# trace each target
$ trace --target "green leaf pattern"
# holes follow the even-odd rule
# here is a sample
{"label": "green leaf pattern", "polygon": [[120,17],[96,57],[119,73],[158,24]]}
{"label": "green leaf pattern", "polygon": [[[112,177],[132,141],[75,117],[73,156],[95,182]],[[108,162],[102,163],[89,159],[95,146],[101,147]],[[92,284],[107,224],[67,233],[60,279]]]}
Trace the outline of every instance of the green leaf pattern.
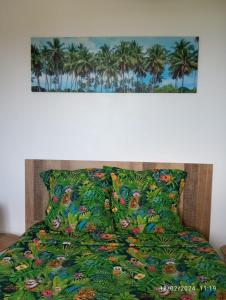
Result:
{"label": "green leaf pattern", "polygon": [[[12,246],[0,252],[0,300],[159,300],[163,299],[186,300],[226,300],[226,266],[202,235],[181,225],[177,217],[176,210],[179,196],[184,183],[185,173],[181,171],[157,170],[138,172],[127,171],[108,167],[103,170],[95,169],[72,171],[62,171],[52,170],[42,173],[42,177],[48,190],[50,196],[46,219],[42,222],[33,226]],[[113,181],[113,190],[111,183],[111,176]],[[126,222],[119,222],[122,218]],[[156,228],[165,228],[157,231]],[[59,223],[53,221],[58,219]]]}
{"label": "green leaf pattern", "polygon": [[225,299],[226,289],[226,267],[206,240],[198,233],[183,227],[183,231],[175,233],[154,233],[150,234],[142,233],[138,235],[126,232],[116,234],[103,233],[99,234],[95,232],[89,233],[78,231],[73,236],[50,230],[44,222],[35,225],[26,232],[17,243],[0,253],[0,299],[7,300],[36,300],[40,299],[93,300],[121,299],[136,300],[150,299],[159,300],[164,298],[173,300]]}
{"label": "green leaf pattern", "polygon": [[143,232],[148,233],[159,232],[157,233],[172,232],[176,232],[182,228],[177,210],[179,200],[183,187],[186,176],[186,172],[179,170],[161,169],[159,170],[135,171],[120,169],[111,172],[113,186],[112,203],[112,209],[115,227],[117,231],[125,231],[139,234]]}
{"label": "green leaf pattern", "polygon": [[110,210],[110,175],[108,176],[100,169],[84,169],[72,171],[49,170],[40,174],[49,192],[49,202],[47,210],[47,215],[45,219],[46,224],[53,230],[65,234],[69,233],[72,235],[77,231],[89,232],[96,231],[102,231],[113,232],[113,225]]}

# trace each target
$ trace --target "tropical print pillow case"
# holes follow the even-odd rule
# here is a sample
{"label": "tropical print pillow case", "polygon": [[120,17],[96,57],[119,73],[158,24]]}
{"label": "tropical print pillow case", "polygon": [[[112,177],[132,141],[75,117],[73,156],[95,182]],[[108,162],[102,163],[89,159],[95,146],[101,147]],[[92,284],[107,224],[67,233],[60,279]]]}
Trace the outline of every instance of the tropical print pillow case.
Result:
{"label": "tropical print pillow case", "polygon": [[113,186],[112,205],[112,209],[115,226],[117,231],[128,231],[137,234],[142,232],[147,233],[177,232],[182,229],[177,209],[179,198],[184,185],[184,181],[186,176],[186,172],[179,170],[165,169],[141,171],[135,171],[122,169],[112,173],[111,174]]}
{"label": "tropical print pillow case", "polygon": [[49,192],[49,203],[45,220],[45,222],[52,230],[72,234],[77,231],[90,232],[112,232],[113,230],[112,215],[110,211],[110,188],[109,181],[110,177],[104,173],[102,169],[82,169],[80,170],[71,171],[61,170],[50,170],[43,172],[40,174]]}

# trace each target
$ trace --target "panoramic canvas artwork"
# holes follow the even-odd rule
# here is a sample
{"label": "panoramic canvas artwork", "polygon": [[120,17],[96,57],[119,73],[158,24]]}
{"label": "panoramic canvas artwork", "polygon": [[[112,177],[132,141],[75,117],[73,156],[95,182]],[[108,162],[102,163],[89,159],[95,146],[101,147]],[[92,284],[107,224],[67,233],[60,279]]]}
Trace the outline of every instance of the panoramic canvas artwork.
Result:
{"label": "panoramic canvas artwork", "polygon": [[199,37],[74,37],[48,38],[36,37],[31,39],[31,83],[33,92],[51,92],[94,93],[193,93],[197,92],[198,59],[199,43]]}

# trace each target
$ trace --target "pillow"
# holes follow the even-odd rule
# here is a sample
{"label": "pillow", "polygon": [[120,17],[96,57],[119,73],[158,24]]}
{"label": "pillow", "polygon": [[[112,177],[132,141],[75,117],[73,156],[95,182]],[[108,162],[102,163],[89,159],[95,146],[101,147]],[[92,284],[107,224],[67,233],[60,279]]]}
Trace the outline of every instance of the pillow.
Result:
{"label": "pillow", "polygon": [[45,218],[45,222],[52,230],[72,234],[79,231],[86,232],[113,232],[113,224],[112,215],[110,209],[110,185],[109,183],[110,175],[105,175],[102,169],[81,169],[73,171],[61,170],[49,170],[41,173],[40,175],[44,182],[49,194],[49,202]]}
{"label": "pillow", "polygon": [[135,171],[122,169],[111,173],[113,186],[112,203],[112,210],[115,227],[117,231],[127,231],[135,233],[133,234],[146,233],[153,233],[176,232],[182,229],[182,226],[177,211],[178,202],[184,185],[184,181],[186,177],[186,172],[180,170],[164,169],[157,169],[142,171]]}

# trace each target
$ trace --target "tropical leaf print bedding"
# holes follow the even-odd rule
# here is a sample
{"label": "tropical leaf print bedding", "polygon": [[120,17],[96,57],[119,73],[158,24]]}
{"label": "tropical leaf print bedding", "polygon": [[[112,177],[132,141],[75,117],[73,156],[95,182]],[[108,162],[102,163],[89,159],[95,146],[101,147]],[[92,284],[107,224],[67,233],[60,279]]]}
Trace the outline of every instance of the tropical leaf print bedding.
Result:
{"label": "tropical leaf print bedding", "polygon": [[120,169],[115,172],[111,172],[113,190],[112,197],[112,212],[116,230],[120,232],[126,231],[136,233],[163,233],[167,232],[170,233],[180,231],[182,227],[177,209],[181,193],[183,189],[186,176],[186,172],[174,169],[157,169],[142,171],[137,171]]}
{"label": "tropical leaf print bedding", "polygon": [[215,299],[226,299],[226,267],[206,240],[199,234],[186,228],[177,233],[169,233],[137,234],[125,232],[120,234],[100,233],[95,232],[89,233],[81,231],[73,235],[63,235],[58,232],[50,231],[45,224],[41,223],[33,226],[18,242],[0,254],[0,299],[9,300],[61,299],[84,300],[123,300],[178,299],[182,300]]}
{"label": "tropical leaf print bedding", "polygon": [[50,170],[43,172],[40,174],[49,193],[49,201],[46,213],[45,222],[50,229],[56,231],[63,233],[73,233],[78,231],[89,232],[99,231],[104,229],[107,232],[113,232],[113,222],[110,210],[110,201],[111,187],[110,174],[104,173],[102,169],[80,169],[72,171],[64,170]]}

